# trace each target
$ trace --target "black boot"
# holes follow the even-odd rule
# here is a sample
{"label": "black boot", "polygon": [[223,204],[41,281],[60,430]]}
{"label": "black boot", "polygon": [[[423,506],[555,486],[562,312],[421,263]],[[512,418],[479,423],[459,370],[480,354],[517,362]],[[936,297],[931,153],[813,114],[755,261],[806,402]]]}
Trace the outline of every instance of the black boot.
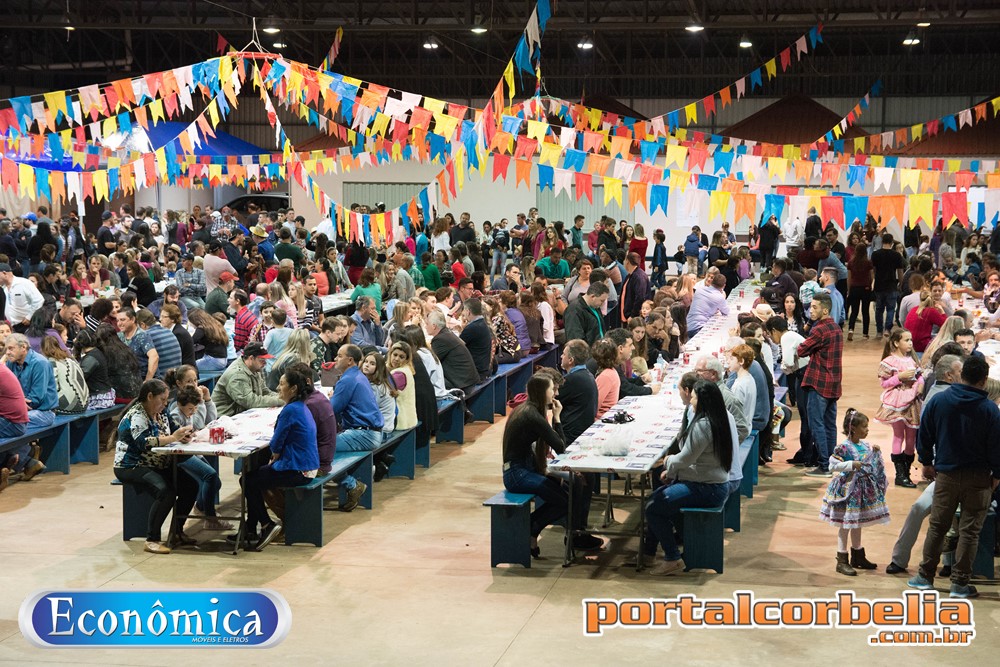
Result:
{"label": "black boot", "polygon": [[848,576],[856,576],[856,572],[850,564],[848,558],[848,554],[845,552],[837,552],[837,561],[836,572]]}
{"label": "black boot", "polygon": [[891,457],[896,473],[894,485],[909,488],[915,488],[916,485],[909,479],[908,466],[905,460],[905,455],[901,454],[893,454]]}
{"label": "black boot", "polygon": [[851,549],[850,563],[851,567],[866,570],[873,570],[877,568],[877,565],[867,560],[864,548],[855,549]]}
{"label": "black boot", "polygon": [[910,475],[915,459],[915,454],[903,454],[904,470],[904,477],[909,484],[908,488],[916,488],[917,485],[911,480]]}

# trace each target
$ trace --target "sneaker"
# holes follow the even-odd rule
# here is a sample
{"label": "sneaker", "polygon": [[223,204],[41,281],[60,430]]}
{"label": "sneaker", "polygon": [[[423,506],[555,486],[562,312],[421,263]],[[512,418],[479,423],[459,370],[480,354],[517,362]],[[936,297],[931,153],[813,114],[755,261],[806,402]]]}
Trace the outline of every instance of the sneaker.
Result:
{"label": "sneaker", "polygon": [[661,561],[648,570],[649,575],[654,576],[668,576],[683,571],[685,567],[684,561],[681,559],[671,561]]}
{"label": "sneaker", "polygon": [[258,552],[262,551],[265,547],[271,543],[282,529],[281,523],[273,522],[262,528],[260,539],[256,543],[254,549]]}
{"label": "sneaker", "polygon": [[772,450],[775,451],[784,451],[786,450],[786,446],[782,443],[779,441],[777,441],[772,443]]}
{"label": "sneaker", "polygon": [[346,512],[350,512],[358,506],[361,498],[367,489],[368,488],[366,484],[358,480],[355,487],[347,492],[346,500],[340,509]]}
{"label": "sneaker", "polygon": [[849,341],[853,341],[854,337],[854,335],[853,331],[849,331],[848,333],[847,340]]}
{"label": "sneaker", "polygon": [[917,574],[908,580],[907,585],[911,588],[922,590],[928,590],[933,589],[933,581],[927,579],[919,574]]}
{"label": "sneaker", "polygon": [[[251,533],[247,532],[244,536],[242,545],[245,550],[253,548],[259,537],[256,533]],[[237,533],[233,533],[225,537],[227,543],[234,544],[237,542]]]}
{"label": "sneaker", "polygon": [[28,481],[46,469],[45,465],[36,459],[33,459],[24,469],[22,477],[22,481]]}
{"label": "sneaker", "polygon": [[832,473],[817,466],[817,467],[812,468],[805,471],[805,476],[816,477],[821,477],[828,478],[832,477]]}
{"label": "sneaker", "polygon": [[146,541],[144,547],[144,551],[154,554],[166,555],[171,553],[171,549],[162,543],[153,541]]}
{"label": "sneaker", "polygon": [[223,531],[232,530],[236,528],[232,523],[215,517],[205,517],[204,522],[204,529],[212,531]]}
{"label": "sneaker", "polygon": [[952,583],[950,589],[949,597],[954,598],[976,598],[979,594],[977,588],[973,585],[969,584],[963,585]]}

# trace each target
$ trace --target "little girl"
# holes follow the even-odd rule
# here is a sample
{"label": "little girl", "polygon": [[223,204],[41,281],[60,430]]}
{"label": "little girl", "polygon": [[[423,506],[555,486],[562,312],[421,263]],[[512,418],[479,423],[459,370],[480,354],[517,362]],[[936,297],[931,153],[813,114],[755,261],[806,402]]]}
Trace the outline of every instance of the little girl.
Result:
{"label": "little girl", "polygon": [[876,420],[891,426],[893,433],[891,458],[896,472],[894,485],[909,488],[916,488],[909,475],[914,459],[915,441],[921,407],[921,399],[924,382],[918,370],[918,361],[913,352],[913,341],[911,332],[898,327],[893,329],[885,345],[878,373],[883,389],[880,406],[875,416]]}
{"label": "little girl", "polygon": [[[368,379],[374,392],[384,423],[382,433],[383,441],[387,440],[395,428],[396,414],[397,410],[396,397],[399,392],[392,384],[384,358],[379,352],[371,352],[362,360],[361,371]],[[375,471],[374,478],[376,482],[381,481],[389,471],[389,467],[395,458],[387,452],[383,452],[375,457]]]}
{"label": "little girl", "polygon": [[[216,497],[222,485],[218,471],[202,455],[193,455],[178,463],[179,467],[198,482],[199,488],[196,504],[197,509],[205,515],[205,529],[221,531],[233,529],[232,524],[217,517],[216,506]],[[202,387],[184,386],[178,389],[176,398],[171,407],[169,417],[174,429],[187,425],[199,430],[206,425],[205,417],[210,416],[213,421],[216,413],[210,398],[205,404],[205,394],[201,391]]]}
{"label": "little girl", "polygon": [[[885,499],[887,483],[879,447],[870,445],[862,439],[868,435],[869,419],[855,409],[849,408],[842,427],[847,439],[836,447],[830,459],[830,472],[834,474],[822,502],[820,518],[839,527],[836,572],[849,576],[856,576],[855,568],[870,570],[876,569],[877,565],[868,561],[861,545],[861,527],[867,525],[889,522],[889,514]],[[848,535],[851,543],[851,554],[848,560],[847,547]]]}

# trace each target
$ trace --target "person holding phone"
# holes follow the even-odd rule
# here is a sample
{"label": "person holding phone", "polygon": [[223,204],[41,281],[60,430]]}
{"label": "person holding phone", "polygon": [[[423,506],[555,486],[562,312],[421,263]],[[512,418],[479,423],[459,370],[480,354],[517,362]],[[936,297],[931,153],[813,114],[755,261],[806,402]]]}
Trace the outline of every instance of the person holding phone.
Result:
{"label": "person holding phone", "polygon": [[[136,485],[150,493],[155,499],[149,510],[145,551],[155,554],[169,554],[174,546],[196,544],[194,540],[183,533],[183,523],[193,507],[198,491],[198,483],[190,475],[176,475],[176,489],[173,477],[169,470],[169,457],[154,453],[151,449],[177,443],[190,443],[194,433],[192,426],[182,426],[172,432],[165,411],[169,398],[169,387],[160,379],[151,379],[143,383],[136,397],[128,406],[119,424],[114,465],[115,477],[123,483]],[[161,539],[162,525],[171,509],[175,509],[170,532],[170,544],[164,544]]]}

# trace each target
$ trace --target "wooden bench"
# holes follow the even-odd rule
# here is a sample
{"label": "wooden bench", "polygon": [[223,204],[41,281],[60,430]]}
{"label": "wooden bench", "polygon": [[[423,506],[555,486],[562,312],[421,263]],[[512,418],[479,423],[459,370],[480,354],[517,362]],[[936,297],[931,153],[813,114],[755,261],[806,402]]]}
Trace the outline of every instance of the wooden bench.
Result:
{"label": "wooden bench", "polygon": [[[374,450],[372,454],[378,454],[387,451],[394,455],[395,459],[389,467],[388,476],[402,476],[413,480],[415,476],[415,468],[417,463],[416,442],[416,428],[403,430],[396,430],[390,433],[390,437]],[[427,464],[423,467],[429,467],[429,448],[426,449]]]}
{"label": "wooden bench", "polygon": [[461,408],[462,402],[454,398],[438,399],[437,401],[439,420],[436,438],[437,443],[452,441],[464,445],[464,412]]}
{"label": "wooden bench", "polygon": [[491,508],[491,568],[501,563],[520,564],[527,568],[531,568],[530,539],[530,506],[534,495],[514,493],[504,490],[483,502],[483,506]]}
{"label": "wooden bench", "polygon": [[[333,459],[331,472],[324,474],[320,474],[306,485],[284,488],[285,504],[283,525],[286,545],[298,543],[309,543],[321,548],[323,544],[323,515],[325,510],[334,508],[326,508],[324,502],[324,485],[331,481],[341,479],[348,475],[353,475],[358,481],[368,485],[360,500],[360,505],[368,509],[372,509],[373,465],[373,452],[338,452]],[[346,499],[346,489],[341,485],[339,489],[340,503]]]}
{"label": "wooden bench", "polygon": [[69,474],[72,457],[71,448],[70,425],[76,415],[56,415],[52,425],[27,430],[24,434],[10,438],[0,440],[0,454],[37,440],[41,450],[40,459],[46,466],[46,472],[52,472],[56,471]]}

